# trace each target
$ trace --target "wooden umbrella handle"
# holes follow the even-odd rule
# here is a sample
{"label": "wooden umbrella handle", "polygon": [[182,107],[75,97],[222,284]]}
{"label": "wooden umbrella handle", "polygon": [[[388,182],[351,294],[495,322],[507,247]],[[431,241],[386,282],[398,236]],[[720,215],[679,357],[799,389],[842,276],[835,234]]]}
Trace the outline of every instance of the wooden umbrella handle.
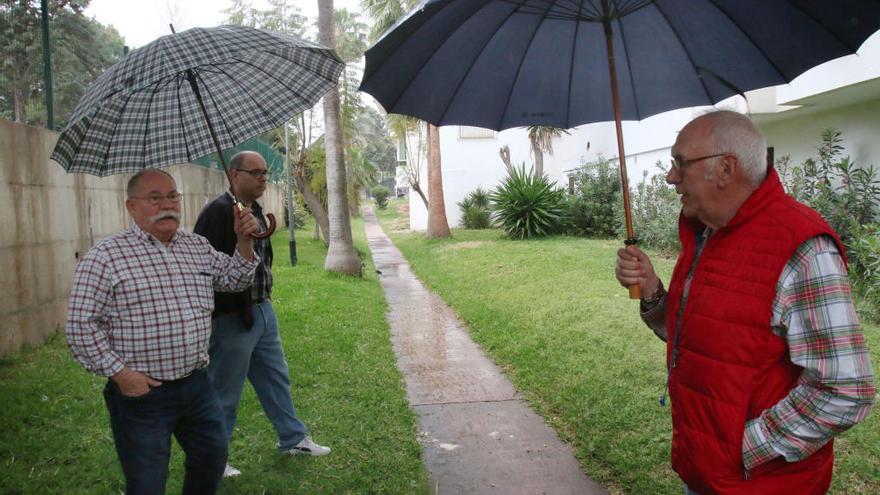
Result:
{"label": "wooden umbrella handle", "polygon": [[250,236],[255,239],[264,239],[270,237],[275,230],[276,226],[276,219],[272,213],[267,213],[266,217],[268,221],[268,229],[265,231],[253,234]]}

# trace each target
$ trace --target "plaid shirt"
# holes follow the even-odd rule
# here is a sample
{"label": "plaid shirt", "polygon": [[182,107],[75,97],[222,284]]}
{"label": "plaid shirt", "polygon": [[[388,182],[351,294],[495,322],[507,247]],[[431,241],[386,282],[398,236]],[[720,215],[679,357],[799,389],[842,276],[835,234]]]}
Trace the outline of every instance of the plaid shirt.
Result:
{"label": "plaid shirt", "polygon": [[[256,269],[252,291],[252,300],[255,302],[271,298],[271,293],[273,280],[271,270],[272,257],[271,253],[270,238],[264,239],[256,239],[253,241],[254,251],[261,261]],[[262,207],[258,202],[254,202],[251,206],[252,212],[261,225],[263,231],[268,230],[268,225],[262,211]]]}
{"label": "plaid shirt", "polygon": [[89,250],[76,267],[66,327],[66,338],[76,359],[88,370],[102,376],[113,376],[125,366],[160,380],[177,379],[207,364],[214,290],[229,291],[242,290],[250,285],[259,260],[248,262],[237,253],[232,257],[215,251],[203,237],[178,230],[168,247],[134,225],[127,230],[103,240]]}
{"label": "plaid shirt", "polygon": [[[847,271],[836,245],[827,236],[818,236],[808,240],[797,249],[785,266],[777,285],[770,330],[787,341],[791,361],[804,369],[795,388],[778,403],[747,423],[743,440],[743,460],[745,469],[749,470],[782,455],[789,463],[804,459],[825,445],[832,437],[856,424],[866,417],[874,400],[875,391],[869,355],[854,306]],[[665,341],[665,295],[655,307],[642,307],[642,319]]]}

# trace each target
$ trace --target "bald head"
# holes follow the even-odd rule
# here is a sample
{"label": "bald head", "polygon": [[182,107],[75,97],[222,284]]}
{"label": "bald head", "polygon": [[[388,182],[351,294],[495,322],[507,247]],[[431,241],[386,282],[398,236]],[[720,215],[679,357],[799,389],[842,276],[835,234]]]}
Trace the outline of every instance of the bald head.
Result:
{"label": "bald head", "polygon": [[154,174],[158,174],[163,175],[170,179],[173,183],[174,181],[173,177],[168,173],[161,169],[150,168],[144,169],[138,172],[129,179],[126,189],[127,198],[131,198],[137,195],[137,189],[141,182],[146,176],[150,176]]}
{"label": "bald head", "polygon": [[696,126],[703,127],[712,140],[715,153],[730,153],[736,156],[742,166],[743,173],[753,186],[761,185],[766,176],[767,171],[766,158],[766,138],[752,121],[744,115],[733,111],[722,110],[708,113],[697,118],[690,122],[687,127]]}

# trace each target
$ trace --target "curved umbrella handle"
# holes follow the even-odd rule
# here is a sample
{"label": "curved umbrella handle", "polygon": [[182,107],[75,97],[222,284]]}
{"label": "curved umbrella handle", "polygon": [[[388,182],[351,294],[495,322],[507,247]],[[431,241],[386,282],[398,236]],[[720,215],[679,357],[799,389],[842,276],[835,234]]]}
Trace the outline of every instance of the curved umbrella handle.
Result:
{"label": "curved umbrella handle", "polygon": [[255,239],[263,239],[267,238],[272,235],[276,228],[276,219],[272,213],[267,213],[266,217],[268,221],[268,229],[265,231],[253,234],[250,236]]}

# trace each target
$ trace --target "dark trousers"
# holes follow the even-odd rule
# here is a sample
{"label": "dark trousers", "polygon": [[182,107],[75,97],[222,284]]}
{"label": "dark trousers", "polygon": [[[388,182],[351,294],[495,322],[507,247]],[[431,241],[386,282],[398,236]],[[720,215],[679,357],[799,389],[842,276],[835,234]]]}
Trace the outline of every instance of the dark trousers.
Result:
{"label": "dark trousers", "polygon": [[133,398],[124,396],[114,382],[109,380],[104,392],[117,452],[126,480],[127,495],[164,494],[171,447],[171,435],[175,437],[186,455],[183,494],[213,494],[219,486],[227,458],[227,444],[222,411],[218,398],[204,371],[198,371],[184,380],[164,383],[144,396]]}

